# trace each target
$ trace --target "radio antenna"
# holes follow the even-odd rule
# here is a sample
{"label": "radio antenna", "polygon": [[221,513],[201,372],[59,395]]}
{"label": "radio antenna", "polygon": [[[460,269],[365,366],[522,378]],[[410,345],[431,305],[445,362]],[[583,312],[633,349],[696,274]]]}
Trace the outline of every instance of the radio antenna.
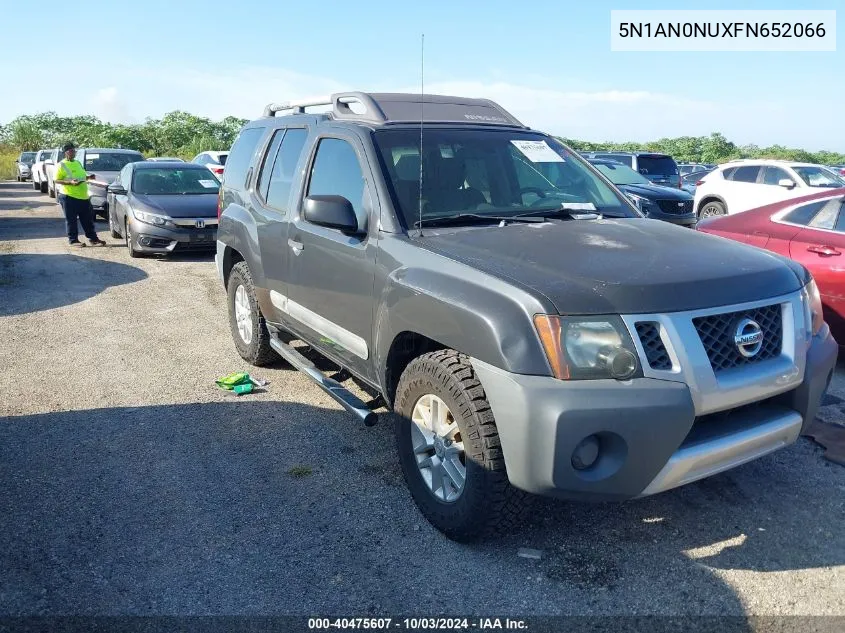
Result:
{"label": "radio antenna", "polygon": [[421,83],[420,102],[420,139],[419,156],[420,162],[419,185],[419,200],[418,204],[419,220],[419,235],[422,236],[423,228],[423,178],[424,174],[423,169],[423,132],[424,110],[424,34],[421,34],[421,70],[420,79]]}

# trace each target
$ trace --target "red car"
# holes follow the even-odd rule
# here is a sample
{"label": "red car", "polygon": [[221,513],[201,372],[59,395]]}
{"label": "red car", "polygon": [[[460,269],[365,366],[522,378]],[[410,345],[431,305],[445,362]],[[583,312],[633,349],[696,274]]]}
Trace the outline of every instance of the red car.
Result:
{"label": "red car", "polygon": [[834,337],[840,345],[845,345],[845,187],[787,200],[740,213],[702,220],[697,226],[699,230],[769,250],[797,261],[805,266],[813,275],[821,295],[825,320],[829,325]]}

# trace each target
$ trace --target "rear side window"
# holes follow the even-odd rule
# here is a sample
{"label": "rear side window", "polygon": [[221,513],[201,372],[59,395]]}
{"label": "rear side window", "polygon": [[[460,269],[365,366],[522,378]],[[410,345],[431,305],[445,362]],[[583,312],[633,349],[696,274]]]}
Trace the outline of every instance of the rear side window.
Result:
{"label": "rear side window", "polygon": [[736,182],[755,183],[757,180],[760,169],[760,166],[744,166],[742,167],[738,167],[734,172],[731,179]]}
{"label": "rear side window", "polygon": [[242,131],[233,145],[228,158],[224,174],[224,181],[226,186],[241,189],[245,186],[245,178],[257,146],[265,131],[264,128],[250,128]]}
{"label": "rear side window", "polygon": [[[296,167],[307,137],[307,131],[302,128],[288,129],[285,134],[275,157],[268,156],[268,161],[274,161],[268,183],[267,204],[272,207],[286,213],[289,206],[290,193],[294,179]],[[267,170],[268,165],[264,164]]]}
{"label": "rear side window", "polygon": [[633,156],[629,155],[617,154],[597,154],[596,157],[598,158],[602,158],[616,161],[629,166],[633,168]]}
{"label": "rear side window", "polygon": [[364,179],[358,158],[354,149],[347,141],[333,138],[325,138],[320,141],[311,174],[308,195],[341,195],[351,202],[359,222],[359,226],[363,226],[365,218],[363,209]]}
{"label": "rear side window", "polygon": [[668,156],[640,155],[637,160],[638,166],[638,170],[641,174],[652,175],[670,176],[679,174],[677,165],[674,160]]}
{"label": "rear side window", "polygon": [[791,211],[783,217],[783,220],[790,223],[807,226],[829,201],[817,201],[800,206]]}
{"label": "rear side window", "polygon": [[763,182],[769,185],[778,185],[781,179],[793,180],[786,171],[778,167],[767,166],[769,167],[765,167]]}

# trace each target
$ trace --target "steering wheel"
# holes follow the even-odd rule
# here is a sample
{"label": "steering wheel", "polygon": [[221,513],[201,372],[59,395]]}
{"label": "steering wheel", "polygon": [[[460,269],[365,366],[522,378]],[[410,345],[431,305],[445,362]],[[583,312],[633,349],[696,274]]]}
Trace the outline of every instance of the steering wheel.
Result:
{"label": "steering wheel", "polygon": [[547,194],[545,190],[537,187],[524,187],[519,190],[521,195],[528,193],[533,193],[537,194],[541,198],[545,198]]}

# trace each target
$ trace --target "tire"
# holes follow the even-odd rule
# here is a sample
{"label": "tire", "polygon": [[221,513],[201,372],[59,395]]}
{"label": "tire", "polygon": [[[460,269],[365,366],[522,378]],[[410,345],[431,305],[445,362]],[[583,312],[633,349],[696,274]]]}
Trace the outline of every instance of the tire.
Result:
{"label": "tire", "polygon": [[33,189],[37,191],[41,190],[40,189],[40,183],[37,182],[33,179],[32,181]]}
{"label": "tire", "polygon": [[107,217],[109,226],[110,232],[111,237],[115,239],[119,239],[122,237],[118,231],[117,231],[113,221],[111,213],[109,212]]}
{"label": "tire", "polygon": [[143,258],[145,255],[135,249],[132,242],[133,240],[129,226],[128,218],[127,220],[126,218],[124,228],[124,236],[128,252],[131,258]]}
{"label": "tire", "polygon": [[705,203],[699,212],[699,219],[710,217],[715,217],[725,215],[727,215],[727,208],[721,201],[713,200]]}
{"label": "tire", "polygon": [[[462,543],[509,531],[521,521],[529,505],[530,496],[509,483],[495,419],[483,389],[467,357],[453,350],[440,350],[415,358],[403,372],[398,384],[394,408],[397,415],[394,428],[401,467],[413,499],[426,519],[449,538]],[[415,452],[414,446],[424,436],[412,418],[418,403],[423,403],[431,396],[435,396],[448,407],[451,422],[447,428],[458,428],[444,435],[447,440],[434,455]],[[457,497],[447,498],[447,485],[454,495],[454,484],[443,482],[438,496],[418,465],[418,458],[448,462],[439,458],[460,443],[463,448],[464,484]]]}
{"label": "tire", "polygon": [[22,182],[22,180],[19,174],[17,177],[16,175],[16,180],[18,183]]}
{"label": "tire", "polygon": [[41,193],[43,194],[48,193],[48,185],[47,181],[41,181],[39,184],[39,188]]}
{"label": "tire", "polygon": [[[235,263],[230,273],[227,285],[229,323],[235,346],[240,356],[250,364],[256,366],[265,366],[278,359],[278,356],[270,346],[270,336],[256,299],[254,287],[249,268],[245,261]],[[240,318],[238,304],[243,307],[248,306],[248,312],[240,311]]]}
{"label": "tire", "polygon": [[56,192],[55,187],[51,188],[50,189],[49,183],[49,181],[47,186],[48,190],[47,192],[49,197],[52,198],[56,198]]}

